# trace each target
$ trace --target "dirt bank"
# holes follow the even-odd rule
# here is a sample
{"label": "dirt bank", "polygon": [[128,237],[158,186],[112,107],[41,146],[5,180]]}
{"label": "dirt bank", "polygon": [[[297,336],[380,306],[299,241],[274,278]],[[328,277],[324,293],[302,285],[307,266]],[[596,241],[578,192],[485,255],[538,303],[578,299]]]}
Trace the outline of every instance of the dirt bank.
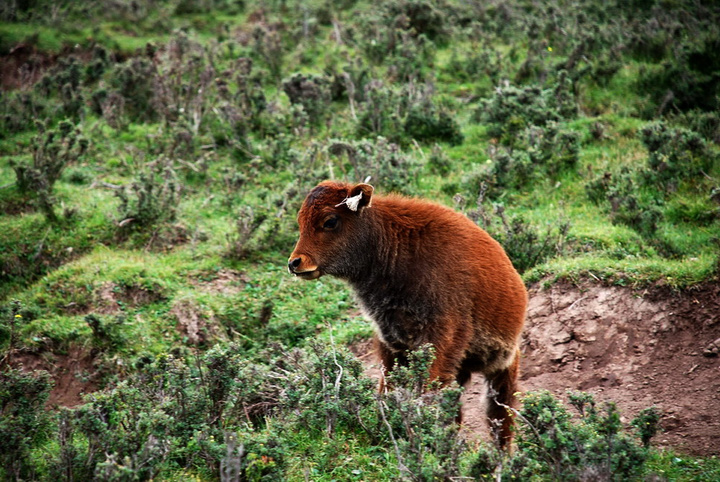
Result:
{"label": "dirt bank", "polygon": [[[681,293],[662,286],[640,291],[619,287],[560,284],[547,289],[531,288],[528,316],[522,344],[523,359],[521,385],[523,390],[548,390],[564,399],[567,390],[581,390],[594,394],[598,401],[615,400],[627,422],[641,409],[655,405],[663,411],[662,432],[654,440],[655,446],[672,447],[683,453],[698,455],[720,454],[720,358],[714,354],[720,349],[712,344],[720,338],[720,284],[709,284]],[[487,434],[483,403],[484,383],[482,377],[475,376],[464,397],[465,423],[470,433],[483,437]],[[370,373],[377,376],[380,370],[372,369]]]}

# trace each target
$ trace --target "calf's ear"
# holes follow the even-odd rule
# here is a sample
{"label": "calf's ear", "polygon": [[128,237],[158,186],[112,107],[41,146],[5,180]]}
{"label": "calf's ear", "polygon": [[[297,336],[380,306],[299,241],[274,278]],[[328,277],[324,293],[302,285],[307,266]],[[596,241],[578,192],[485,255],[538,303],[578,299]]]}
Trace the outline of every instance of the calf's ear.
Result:
{"label": "calf's ear", "polygon": [[349,208],[354,211],[359,211],[363,208],[371,206],[371,201],[374,190],[373,186],[363,183],[356,185],[350,189],[346,203]]}
{"label": "calf's ear", "polygon": [[358,212],[364,208],[370,206],[372,195],[374,188],[370,185],[365,183],[356,185],[349,189],[347,194],[344,200],[335,206],[336,207],[344,205],[353,212]]}

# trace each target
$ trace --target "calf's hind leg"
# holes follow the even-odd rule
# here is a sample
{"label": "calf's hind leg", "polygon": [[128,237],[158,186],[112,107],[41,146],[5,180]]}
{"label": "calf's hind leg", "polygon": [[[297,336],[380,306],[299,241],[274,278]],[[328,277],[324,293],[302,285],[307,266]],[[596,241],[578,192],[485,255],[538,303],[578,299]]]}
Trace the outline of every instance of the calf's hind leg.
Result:
{"label": "calf's hind leg", "polygon": [[487,415],[491,422],[495,420],[499,421],[499,428],[493,428],[496,432],[498,436],[499,442],[502,448],[509,449],[513,436],[512,428],[513,424],[513,415],[509,408],[516,408],[516,403],[517,379],[519,371],[519,362],[520,354],[518,349],[515,354],[513,361],[507,368],[493,373],[486,376],[489,385],[488,394]]}

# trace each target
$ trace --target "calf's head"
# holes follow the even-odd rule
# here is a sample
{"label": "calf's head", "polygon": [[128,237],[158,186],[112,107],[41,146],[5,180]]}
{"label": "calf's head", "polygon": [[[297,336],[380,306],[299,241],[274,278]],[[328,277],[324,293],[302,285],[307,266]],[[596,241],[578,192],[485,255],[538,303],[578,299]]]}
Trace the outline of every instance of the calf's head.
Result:
{"label": "calf's head", "polygon": [[363,236],[361,216],[366,208],[370,206],[373,191],[373,187],[367,184],[350,184],[325,181],[314,188],[307,196],[298,214],[300,237],[288,262],[288,268],[291,273],[306,280],[316,279],[325,274],[329,274],[342,276],[352,270],[352,263],[355,256],[353,245]]}

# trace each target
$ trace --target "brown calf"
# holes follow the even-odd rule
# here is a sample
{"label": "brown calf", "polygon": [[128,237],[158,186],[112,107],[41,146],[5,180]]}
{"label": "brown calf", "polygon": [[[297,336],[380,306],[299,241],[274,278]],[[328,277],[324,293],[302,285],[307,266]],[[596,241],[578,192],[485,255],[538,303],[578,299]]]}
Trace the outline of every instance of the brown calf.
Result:
{"label": "brown calf", "polygon": [[527,294],[523,282],[500,245],[465,216],[440,205],[421,200],[392,195],[385,196],[373,195],[373,187],[367,184],[348,184],[325,181],[313,189],[306,198],[298,216],[300,238],[289,260],[289,271],[301,278],[310,280],[328,274],[347,280],[354,290],[364,313],[376,324],[376,347],[386,371],[390,371],[396,363],[407,363],[405,353],[427,343],[434,345],[436,358],[430,369],[430,378],[446,384],[456,380],[461,386],[467,384],[473,372],[483,373],[492,389],[488,391],[488,415],[490,419],[501,420],[500,441],[507,446],[512,438],[512,419],[503,405],[514,406],[520,360],[518,344],[525,317]]}

